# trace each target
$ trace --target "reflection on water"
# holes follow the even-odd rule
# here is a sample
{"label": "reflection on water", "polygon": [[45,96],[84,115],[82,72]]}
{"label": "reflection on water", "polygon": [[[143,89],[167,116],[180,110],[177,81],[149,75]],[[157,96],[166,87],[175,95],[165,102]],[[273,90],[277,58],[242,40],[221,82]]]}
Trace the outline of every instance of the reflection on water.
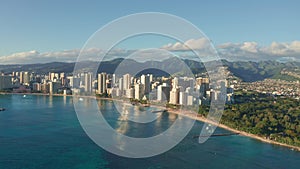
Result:
{"label": "reflection on water", "polygon": [[154,107],[146,107],[134,106],[130,104],[125,103],[102,100],[98,100],[98,105],[102,114],[106,120],[109,125],[119,133],[132,137],[142,138],[151,137],[160,134],[166,130],[175,122],[179,115],[174,114],[164,113],[153,113],[153,111],[157,111],[158,109]]}
{"label": "reflection on water", "polygon": [[67,103],[67,96],[63,96],[63,103],[65,107]]}
{"label": "reflection on water", "polygon": [[[161,112],[156,112],[161,109],[159,109],[155,107],[145,107],[141,106],[133,105],[129,103],[118,101],[113,101],[116,112],[118,112],[123,120],[125,119],[133,122],[140,123],[148,123],[152,122],[156,120],[161,116]],[[155,112],[157,113],[152,113]]]}
{"label": "reflection on water", "polygon": [[50,95],[49,96],[48,104],[51,109],[53,106],[53,97],[54,96]]}

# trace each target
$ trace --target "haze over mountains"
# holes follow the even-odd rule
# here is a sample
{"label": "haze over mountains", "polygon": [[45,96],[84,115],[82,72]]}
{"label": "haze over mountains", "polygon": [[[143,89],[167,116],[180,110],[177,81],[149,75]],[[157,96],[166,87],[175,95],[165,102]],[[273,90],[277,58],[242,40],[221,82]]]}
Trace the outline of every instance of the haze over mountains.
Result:
{"label": "haze over mountains", "polygon": [[[299,72],[300,68],[300,62],[288,62],[284,63],[275,61],[262,61],[258,62],[248,61],[240,61],[230,62],[226,60],[222,60],[223,65],[235,76],[239,78],[243,81],[248,82],[263,80],[267,78],[272,78],[286,80],[300,80]],[[36,64],[28,64],[4,65],[0,65],[0,72],[6,73],[10,73],[13,71],[25,71],[36,72],[41,74],[51,72],[61,72],[72,73],[75,65],[75,63],[55,62],[50,63]],[[129,68],[133,71],[140,69],[142,69],[148,65],[154,65],[162,70],[169,69],[174,69],[178,63],[178,59],[170,58],[160,62],[156,61],[147,61],[142,63],[127,59],[125,66]],[[102,72],[113,73],[120,63],[125,59],[122,58],[112,60],[103,62],[99,67],[98,72]],[[188,60],[184,60],[185,64],[190,67],[193,73],[202,73],[206,71],[203,63],[197,62],[193,60]],[[88,67],[91,65],[97,66],[97,62],[87,61],[82,63],[82,65]],[[165,73],[161,71],[153,70],[150,70],[152,74],[160,76],[165,75]],[[148,73],[146,72],[140,72],[143,73]]]}

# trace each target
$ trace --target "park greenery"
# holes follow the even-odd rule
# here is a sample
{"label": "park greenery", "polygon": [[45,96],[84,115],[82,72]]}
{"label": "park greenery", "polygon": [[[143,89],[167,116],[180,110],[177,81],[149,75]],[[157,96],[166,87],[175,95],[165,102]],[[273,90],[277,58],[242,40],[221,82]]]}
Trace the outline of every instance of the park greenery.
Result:
{"label": "park greenery", "polygon": [[[291,145],[300,146],[300,107],[299,100],[294,99],[280,96],[273,96],[271,95],[253,92],[247,92],[237,91],[234,97],[235,99],[235,104],[226,104],[224,112],[221,121],[221,123],[230,127],[236,129],[260,136],[268,139],[287,144]],[[199,114],[206,116],[209,110],[209,106],[205,105],[201,105],[199,109]]]}

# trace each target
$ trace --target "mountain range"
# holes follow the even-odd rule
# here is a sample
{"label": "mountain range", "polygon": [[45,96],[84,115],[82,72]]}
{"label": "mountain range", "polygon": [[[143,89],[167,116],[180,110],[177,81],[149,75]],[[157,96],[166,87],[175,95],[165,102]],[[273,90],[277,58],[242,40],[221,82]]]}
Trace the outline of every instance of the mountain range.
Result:
{"label": "mountain range", "polygon": [[[237,61],[231,62],[226,60],[222,60],[223,66],[235,76],[243,81],[248,82],[259,81],[268,78],[287,80],[300,80],[299,72],[300,68],[300,62],[288,62],[284,63],[276,61],[262,61],[258,62],[248,61]],[[125,67],[131,71],[135,72],[139,70],[143,70],[143,68],[151,66],[158,68],[158,69],[146,69],[138,74],[151,73],[155,75],[160,76],[168,74],[168,73],[158,70],[168,70],[175,71],[179,64],[182,64],[183,62],[177,59],[171,58],[161,61],[154,61],[138,62],[134,60],[128,59],[119,58],[113,60],[101,62],[100,66],[97,65],[98,63],[94,61],[87,61],[81,62],[81,67],[99,67],[98,72],[114,73],[117,68],[121,67]],[[5,73],[10,73],[14,71],[24,71],[35,72],[41,74],[45,74],[49,72],[61,72],[72,73],[75,65],[75,63],[56,62],[50,62],[52,63],[32,64],[0,65],[0,72]],[[205,65],[201,62],[186,59],[184,62],[190,69],[194,74],[206,72]],[[84,71],[89,71],[88,69],[84,69]]]}

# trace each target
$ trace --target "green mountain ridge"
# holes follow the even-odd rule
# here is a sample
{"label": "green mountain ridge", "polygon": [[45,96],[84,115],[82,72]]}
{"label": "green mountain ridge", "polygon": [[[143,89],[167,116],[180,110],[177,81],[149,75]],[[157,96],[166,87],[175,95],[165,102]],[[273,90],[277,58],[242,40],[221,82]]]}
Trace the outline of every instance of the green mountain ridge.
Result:
{"label": "green mountain ridge", "polygon": [[[283,63],[275,61],[262,61],[258,62],[248,61],[238,61],[230,62],[226,60],[222,60],[223,65],[235,76],[246,82],[251,82],[263,80],[269,78],[287,80],[299,80],[299,76],[292,76],[289,74],[300,73],[295,71],[300,69],[300,62],[289,62]],[[98,67],[97,72],[101,72],[114,73],[116,69],[122,67],[126,69],[130,68],[127,73],[134,72],[138,72],[144,68],[150,65],[159,69],[164,70],[177,71],[177,65],[182,63],[177,59],[171,58],[161,61],[154,61],[138,62],[131,59],[127,59],[119,58],[113,60],[101,62],[99,67],[97,62],[89,61],[81,62],[81,67],[90,68],[94,67]],[[10,73],[13,71],[27,71],[39,73],[43,74],[50,72],[61,72],[72,73],[75,65],[75,63],[55,62],[38,64],[10,65],[0,65],[0,72],[6,73]],[[184,62],[191,70],[194,74],[201,73],[206,71],[205,67],[203,63],[192,60],[187,60],[187,58]],[[161,76],[166,74],[161,74],[162,71],[154,71],[154,75]],[[288,73],[282,74],[283,69],[293,73]],[[153,72],[145,70],[141,73],[151,73]],[[81,71],[91,71],[93,70],[85,69]]]}

